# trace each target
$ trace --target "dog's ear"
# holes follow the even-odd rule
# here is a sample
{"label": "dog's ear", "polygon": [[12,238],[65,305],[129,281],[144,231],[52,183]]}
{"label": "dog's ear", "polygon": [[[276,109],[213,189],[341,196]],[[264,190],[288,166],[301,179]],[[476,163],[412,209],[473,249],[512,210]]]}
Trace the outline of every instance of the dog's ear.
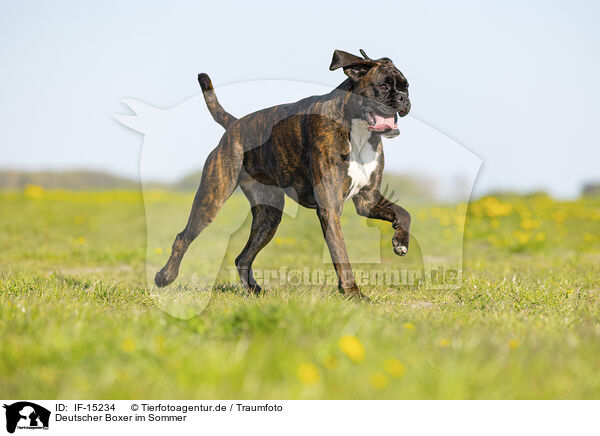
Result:
{"label": "dog's ear", "polygon": [[355,55],[339,50],[334,50],[333,56],[331,64],[329,68],[332,71],[342,67],[346,75],[352,79],[356,80],[365,75],[375,64],[371,59],[365,59]]}

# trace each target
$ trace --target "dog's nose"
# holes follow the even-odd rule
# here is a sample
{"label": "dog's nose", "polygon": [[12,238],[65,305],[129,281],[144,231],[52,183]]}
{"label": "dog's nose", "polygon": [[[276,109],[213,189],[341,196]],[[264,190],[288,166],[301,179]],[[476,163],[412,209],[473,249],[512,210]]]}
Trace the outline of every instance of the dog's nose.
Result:
{"label": "dog's nose", "polygon": [[398,105],[398,113],[400,117],[402,117],[406,116],[409,112],[411,108],[411,103],[408,97],[409,96],[404,95],[403,100],[399,100]]}

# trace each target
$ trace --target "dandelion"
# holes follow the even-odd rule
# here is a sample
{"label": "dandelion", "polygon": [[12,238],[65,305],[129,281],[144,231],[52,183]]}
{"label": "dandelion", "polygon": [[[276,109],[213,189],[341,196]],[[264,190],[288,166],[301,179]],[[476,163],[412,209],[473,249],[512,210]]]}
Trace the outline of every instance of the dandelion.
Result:
{"label": "dandelion", "polygon": [[430,211],[430,214],[432,217],[437,219],[441,217],[443,213],[443,211],[441,208],[437,207],[433,207]]}
{"label": "dandelion", "polygon": [[78,245],[82,245],[86,243],[87,242],[86,238],[82,237],[78,237],[76,240],[76,242]]}
{"label": "dandelion", "polygon": [[512,206],[507,203],[503,203],[495,197],[486,197],[482,199],[481,198],[480,203],[483,209],[483,212],[489,217],[494,217],[507,216],[512,213]]}
{"label": "dandelion", "polygon": [[158,248],[154,248],[156,249],[154,250],[156,254],[161,255],[159,254],[163,254],[163,249],[159,247],[156,247]]}
{"label": "dandelion", "polygon": [[457,229],[457,230],[461,231],[460,230],[464,229],[465,223],[465,217],[458,214],[453,217],[453,219],[454,223]]}
{"label": "dandelion", "polygon": [[365,357],[365,352],[364,347],[360,340],[354,336],[348,335],[341,337],[338,343],[340,350],[348,356],[352,361],[357,362],[363,361]]}
{"label": "dandelion", "polygon": [[442,215],[439,219],[439,223],[444,227],[450,226],[451,222],[450,218],[446,215]]}
{"label": "dandelion", "polygon": [[517,349],[520,345],[520,341],[516,339],[513,339],[509,341],[509,348],[515,350],[513,349]]}
{"label": "dandelion", "polygon": [[536,220],[532,219],[523,219],[521,223],[521,226],[523,229],[530,230],[537,228],[540,224],[540,222]]}
{"label": "dandelion", "polygon": [[27,184],[24,189],[24,193],[26,197],[34,199],[39,199],[43,196],[44,192],[44,190],[42,186],[31,184]]}
{"label": "dandelion", "polygon": [[564,222],[566,220],[567,216],[567,215],[566,211],[562,210],[558,210],[554,212],[552,216],[555,222],[560,223]]}
{"label": "dandelion", "polygon": [[132,338],[127,338],[129,339],[124,340],[121,346],[122,350],[127,353],[133,353],[131,352],[135,351],[135,343]]}
{"label": "dandelion", "polygon": [[521,207],[523,208],[520,208],[519,212],[518,212],[520,216],[523,220],[530,219],[532,214],[530,210],[525,207]]}
{"label": "dandelion", "polygon": [[522,245],[526,244],[529,242],[530,238],[530,234],[526,232],[519,230],[514,230],[513,235],[518,242]]}
{"label": "dandelion", "polygon": [[380,373],[376,373],[371,376],[369,382],[370,380],[370,383],[375,389],[380,390],[384,389],[388,384],[388,380],[386,376],[384,374]]}
{"label": "dandelion", "polygon": [[450,341],[446,338],[441,338],[439,342],[439,345],[444,348],[448,347],[450,345]]}
{"label": "dandelion", "polygon": [[415,330],[415,326],[411,322],[407,322],[402,325],[403,328],[410,331]]}
{"label": "dandelion", "polygon": [[305,384],[311,385],[317,383],[320,377],[318,368],[313,364],[309,362],[306,362],[299,365],[297,372],[297,376],[300,381]]}
{"label": "dandelion", "polygon": [[392,358],[385,361],[383,367],[386,372],[393,377],[398,379],[403,377],[405,370],[405,366],[398,359]]}

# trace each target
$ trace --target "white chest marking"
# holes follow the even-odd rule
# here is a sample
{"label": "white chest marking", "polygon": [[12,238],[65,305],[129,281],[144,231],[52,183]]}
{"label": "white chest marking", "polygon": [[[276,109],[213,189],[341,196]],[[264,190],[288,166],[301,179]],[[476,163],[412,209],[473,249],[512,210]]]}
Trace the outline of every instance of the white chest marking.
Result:
{"label": "white chest marking", "polygon": [[350,135],[350,149],[348,175],[351,179],[351,185],[348,193],[345,200],[347,200],[353,197],[365,186],[369,183],[371,175],[376,168],[378,164],[377,160],[378,154],[368,141],[371,136],[371,132],[367,128],[367,123],[359,119],[352,119]]}

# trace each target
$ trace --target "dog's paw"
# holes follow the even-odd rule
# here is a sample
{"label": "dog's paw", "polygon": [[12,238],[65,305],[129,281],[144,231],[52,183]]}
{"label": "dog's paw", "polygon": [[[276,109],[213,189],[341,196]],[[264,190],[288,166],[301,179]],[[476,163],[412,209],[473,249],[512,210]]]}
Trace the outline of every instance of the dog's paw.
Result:
{"label": "dog's paw", "polygon": [[358,287],[355,285],[352,287],[347,289],[339,288],[340,293],[344,295],[344,297],[349,300],[370,303],[371,299],[360,291]]}
{"label": "dog's paw", "polygon": [[394,238],[392,241],[393,249],[396,255],[400,256],[404,256],[408,253],[408,248],[407,244],[404,244]]}
{"label": "dog's paw", "polygon": [[171,276],[163,269],[156,273],[155,278],[155,284],[159,287],[164,287],[168,285],[174,281],[175,277],[176,276]]}
{"label": "dog's paw", "polygon": [[406,246],[402,245],[398,246],[395,246],[394,249],[395,254],[399,256],[404,256],[407,254],[408,250],[408,249]]}

